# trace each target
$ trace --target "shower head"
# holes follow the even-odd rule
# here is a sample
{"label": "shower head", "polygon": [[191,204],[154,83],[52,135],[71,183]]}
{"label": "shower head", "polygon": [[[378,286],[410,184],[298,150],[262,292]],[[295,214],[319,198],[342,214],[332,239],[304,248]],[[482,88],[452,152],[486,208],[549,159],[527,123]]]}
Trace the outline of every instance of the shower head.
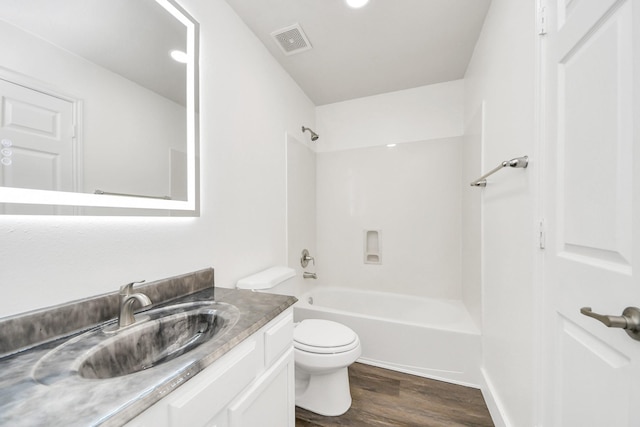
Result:
{"label": "shower head", "polygon": [[316,141],[319,139],[319,135],[309,128],[304,126],[302,126],[302,131],[303,133],[308,130],[310,132],[311,136],[311,141]]}

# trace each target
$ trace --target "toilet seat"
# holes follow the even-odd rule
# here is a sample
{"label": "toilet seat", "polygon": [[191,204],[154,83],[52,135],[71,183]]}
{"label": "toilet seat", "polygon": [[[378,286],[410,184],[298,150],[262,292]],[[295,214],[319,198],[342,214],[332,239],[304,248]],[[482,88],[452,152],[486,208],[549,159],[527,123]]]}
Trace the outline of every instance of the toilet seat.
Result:
{"label": "toilet seat", "polygon": [[294,348],[311,353],[324,354],[333,354],[346,352],[354,349],[360,345],[357,334],[352,330],[346,326],[339,323],[327,320],[317,319],[305,319],[296,326],[294,330]]}

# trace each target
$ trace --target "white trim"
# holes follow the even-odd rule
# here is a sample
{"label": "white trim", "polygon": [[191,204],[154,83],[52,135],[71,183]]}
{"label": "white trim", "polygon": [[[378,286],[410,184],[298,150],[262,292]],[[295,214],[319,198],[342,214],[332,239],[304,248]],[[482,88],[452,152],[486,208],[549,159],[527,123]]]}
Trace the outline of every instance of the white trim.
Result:
{"label": "white trim", "polygon": [[532,420],[535,425],[541,425],[545,417],[545,396],[544,392],[546,379],[544,359],[547,349],[545,327],[545,285],[544,276],[545,232],[545,189],[544,185],[545,151],[545,116],[546,112],[545,43],[549,26],[550,7],[547,0],[537,0],[537,19],[544,21],[543,30],[535,41],[535,51],[534,122],[534,143],[532,156],[536,161],[531,178],[532,190],[536,212],[534,216],[534,232],[538,237],[534,238],[533,253],[534,260],[533,273],[533,287],[532,291],[533,303],[533,353],[532,386],[533,393],[532,410]]}
{"label": "white trim", "polygon": [[285,225],[284,230],[285,234],[284,238],[285,254],[285,265],[289,265],[289,257],[291,248],[289,246],[289,235],[290,237],[289,229],[290,221],[288,209],[290,196],[289,193],[289,152],[288,148],[289,142],[289,133],[285,131],[284,146],[284,156],[285,160],[284,162],[285,166],[284,171],[285,175],[284,184],[285,197],[284,204],[284,211]]}
{"label": "white trim", "polygon": [[496,392],[493,384],[489,378],[485,369],[481,367],[481,376],[482,383],[480,388],[484,398],[485,402],[495,426],[496,427],[512,427],[513,425],[508,419],[504,405],[500,400]]}

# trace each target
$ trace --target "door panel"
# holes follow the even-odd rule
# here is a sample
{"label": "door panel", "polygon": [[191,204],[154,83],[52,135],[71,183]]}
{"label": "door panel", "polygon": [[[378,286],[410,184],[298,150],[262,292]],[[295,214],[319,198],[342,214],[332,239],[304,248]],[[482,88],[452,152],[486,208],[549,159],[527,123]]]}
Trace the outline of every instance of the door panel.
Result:
{"label": "door panel", "polygon": [[[74,134],[75,124],[75,110],[72,102],[0,78],[0,137],[2,141],[0,161],[0,186],[55,191],[79,191],[80,160]],[[74,208],[68,207],[41,205],[0,204],[0,213],[7,214],[73,214]]]}
{"label": "door panel", "polygon": [[12,147],[12,153],[11,158],[12,162],[11,167],[4,167],[2,177],[0,183],[4,186],[22,188],[27,188],[47,190],[57,190],[60,185],[60,170],[61,168],[59,156],[54,153],[44,152],[28,148]]}
{"label": "door panel", "polygon": [[10,164],[3,164],[0,179],[0,185],[5,186],[46,190],[69,191],[76,191],[75,176],[77,172],[75,166],[73,103],[68,101],[0,79],[1,114],[0,119],[0,136],[2,140],[11,142]]}
{"label": "door panel", "polygon": [[[629,426],[627,416],[632,409],[630,399],[624,397],[623,390],[630,390],[634,379],[630,359],[606,342],[599,339],[583,328],[567,319],[559,317],[559,342],[557,358],[561,361],[558,374],[560,398],[557,407],[557,421],[551,425],[564,426]],[[607,403],[606,410],[602,410],[603,396],[617,396],[623,398],[613,399]]]}
{"label": "door panel", "polygon": [[632,111],[630,78],[625,74],[632,69],[627,62],[631,55],[629,2],[582,37],[573,41],[575,46],[558,63],[558,106],[559,116],[558,149],[561,160],[558,166],[559,187],[563,190],[558,200],[558,208],[564,210],[559,227],[564,230],[560,235],[566,256],[577,255],[577,259],[611,262],[628,267],[631,260],[631,201],[632,143],[628,117]]}
{"label": "door panel", "polygon": [[634,341],[621,329],[608,328],[598,321],[580,314],[580,307],[592,307],[594,312],[610,315],[620,315],[626,306],[640,306],[640,278],[637,268],[640,250],[640,174],[638,149],[634,150],[634,120],[638,120],[638,73],[633,70],[638,58],[638,10],[640,3],[636,0],[558,0],[549,4],[549,31],[543,43],[545,76],[545,216],[548,232],[544,261],[546,335],[544,403],[544,424],[550,426],[640,426],[640,416],[634,412],[633,397],[640,391],[640,341]]}

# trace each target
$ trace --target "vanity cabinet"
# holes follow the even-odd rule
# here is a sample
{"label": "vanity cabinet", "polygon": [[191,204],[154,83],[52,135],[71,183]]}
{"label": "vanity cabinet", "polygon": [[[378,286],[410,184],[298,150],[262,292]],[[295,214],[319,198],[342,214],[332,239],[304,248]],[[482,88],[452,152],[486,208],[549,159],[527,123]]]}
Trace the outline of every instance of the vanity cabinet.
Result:
{"label": "vanity cabinet", "polygon": [[293,309],[289,308],[186,383],[178,387],[147,410],[126,424],[127,427],[181,427],[185,426],[230,427],[295,427],[295,395],[293,341]]}

